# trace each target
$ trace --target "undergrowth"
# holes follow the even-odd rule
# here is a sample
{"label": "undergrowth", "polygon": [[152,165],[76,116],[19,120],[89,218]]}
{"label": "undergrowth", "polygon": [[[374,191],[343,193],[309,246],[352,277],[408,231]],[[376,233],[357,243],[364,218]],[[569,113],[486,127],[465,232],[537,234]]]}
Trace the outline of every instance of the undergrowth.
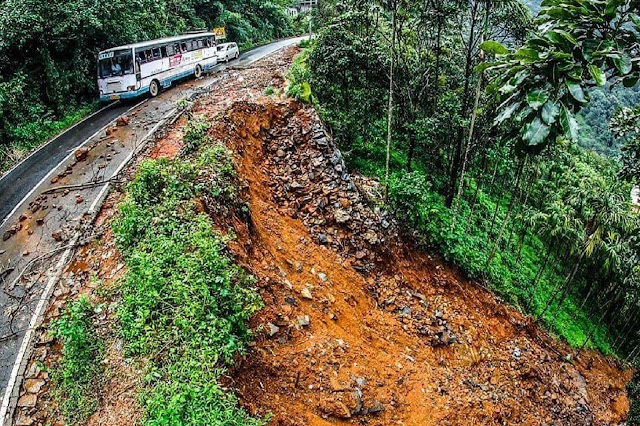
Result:
{"label": "undergrowth", "polygon": [[88,116],[98,109],[99,104],[96,102],[84,105],[69,112],[59,119],[42,118],[22,123],[13,127],[8,129],[12,142],[6,145],[0,145],[0,173],[5,172],[27,155],[27,154],[58,134],[74,125]]}
{"label": "undergrowth", "polygon": [[60,317],[53,322],[50,327],[50,333],[62,343],[62,354],[56,367],[52,369],[51,376],[54,389],[53,395],[59,409],[67,424],[72,425],[83,424],[97,407],[98,397],[103,371],[104,346],[102,340],[98,337],[93,320],[93,307],[85,296],[69,304]]}
{"label": "undergrowth", "polygon": [[193,160],[161,160],[144,162],[128,190],[128,195],[120,207],[120,214],[114,224],[116,240],[128,267],[128,273],[121,290],[122,300],[118,315],[127,355],[145,359],[148,365],[140,401],[144,411],[143,425],[195,425],[254,426],[264,424],[263,420],[252,418],[238,406],[236,397],[217,383],[237,353],[242,353],[251,334],[245,323],[261,305],[261,300],[253,288],[253,279],[234,263],[225,250],[228,237],[223,237],[213,229],[213,223],[202,207],[202,199],[229,201],[237,196],[233,181],[234,172],[229,153],[222,145],[204,150]]}
{"label": "undergrowth", "polygon": [[[446,259],[455,263],[471,278],[485,282],[509,303],[516,305],[535,317],[540,316],[555,289],[563,285],[566,275],[556,262],[550,262],[536,282],[535,277],[544,261],[546,250],[544,244],[537,236],[529,234],[522,240],[520,228],[508,228],[502,238],[503,244],[510,244],[511,250],[498,250],[493,260],[488,265],[488,259],[494,243],[488,225],[496,211],[496,203],[500,202],[495,221],[499,225],[506,214],[508,199],[477,190],[477,201],[472,209],[467,200],[473,199],[475,191],[475,182],[471,182],[467,189],[467,194],[460,202],[458,217],[452,230],[451,223],[452,210],[446,206],[444,196],[435,191],[426,174],[417,171],[412,173],[396,173],[390,185],[390,201],[397,215],[423,246],[436,246]],[[605,354],[613,354],[605,326],[596,325],[586,310],[580,309],[577,295],[570,294],[561,306],[555,301],[541,319],[550,330],[566,339],[573,346],[581,347],[589,335],[595,330],[587,346],[596,348]]]}
{"label": "undergrowth", "polygon": [[312,101],[312,94],[311,87],[309,82],[310,78],[310,73],[308,63],[310,49],[306,49],[295,58],[291,67],[287,75],[287,79],[289,80],[289,85],[287,89],[287,95],[300,101],[308,103]]}

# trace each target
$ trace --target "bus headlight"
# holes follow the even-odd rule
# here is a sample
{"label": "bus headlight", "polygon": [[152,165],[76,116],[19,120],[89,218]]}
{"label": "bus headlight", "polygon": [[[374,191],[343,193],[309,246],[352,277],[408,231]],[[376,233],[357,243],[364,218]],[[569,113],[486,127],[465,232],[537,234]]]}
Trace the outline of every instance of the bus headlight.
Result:
{"label": "bus headlight", "polygon": [[132,86],[128,86],[127,89],[129,91],[133,91],[135,90],[135,86],[133,84]]}

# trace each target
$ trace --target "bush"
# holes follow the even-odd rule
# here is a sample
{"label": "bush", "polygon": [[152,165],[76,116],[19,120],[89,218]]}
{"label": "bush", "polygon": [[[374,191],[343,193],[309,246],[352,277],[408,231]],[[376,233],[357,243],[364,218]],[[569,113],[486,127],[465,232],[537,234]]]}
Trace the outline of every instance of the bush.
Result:
{"label": "bush", "polygon": [[96,409],[98,402],[98,397],[103,369],[102,362],[104,355],[104,348],[102,340],[98,337],[92,320],[93,314],[93,308],[86,297],[81,297],[66,308],[60,318],[50,324],[50,333],[62,343],[62,355],[51,375],[54,388],[53,394],[59,409],[67,424],[72,425],[82,424]]}
{"label": "bush", "polygon": [[234,263],[226,252],[228,238],[217,233],[209,216],[196,208],[195,197],[234,197],[236,193],[230,151],[222,145],[216,145],[205,150],[192,161],[198,166],[198,174],[188,160],[161,160],[145,162],[128,189],[129,193],[114,224],[116,240],[124,255],[129,270],[122,287],[123,298],[118,314],[126,352],[129,356],[140,356],[149,360],[146,385],[141,395],[145,425],[195,425],[254,426],[263,424],[262,420],[252,418],[238,406],[235,396],[219,386],[218,380],[237,353],[242,353],[251,334],[245,322],[261,307],[261,300],[253,288],[253,279]]}
{"label": "bush", "polygon": [[308,103],[312,102],[312,94],[311,87],[309,82],[310,78],[310,74],[308,60],[310,52],[308,48],[296,57],[288,73],[287,77],[289,81],[289,86],[287,90],[287,95],[300,101]]}
{"label": "bush", "polygon": [[632,380],[628,383],[627,388],[628,397],[630,402],[630,408],[627,421],[627,426],[640,426],[640,372],[636,371],[633,376]]}
{"label": "bush", "polygon": [[211,125],[201,117],[194,117],[189,120],[185,129],[183,140],[185,144],[184,153],[190,153],[196,151],[200,146],[208,142],[210,139],[208,135],[208,131]]}

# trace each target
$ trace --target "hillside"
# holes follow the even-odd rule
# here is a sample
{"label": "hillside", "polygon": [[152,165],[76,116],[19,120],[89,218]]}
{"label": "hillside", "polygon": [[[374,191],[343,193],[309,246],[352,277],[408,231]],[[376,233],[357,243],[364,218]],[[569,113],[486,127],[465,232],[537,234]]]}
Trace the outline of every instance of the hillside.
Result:
{"label": "hillside", "polygon": [[[0,380],[7,385],[0,413],[6,426],[266,426],[407,425],[638,426],[640,419],[640,211],[631,196],[640,184],[640,3],[634,0],[546,0],[525,5],[540,10],[534,19],[522,2],[476,0],[398,1],[325,0],[307,4],[311,13],[292,10],[288,1],[143,2],[151,12],[123,3],[66,5],[8,1],[0,5],[0,55],[15,59],[5,40],[37,53],[45,67],[7,69],[0,79],[0,146],[23,153],[20,135],[36,136],[44,107],[56,109],[56,120],[91,98],[92,56],[103,45],[186,31],[192,26],[227,26],[229,39],[248,51],[225,50],[211,32],[184,35],[180,42],[152,40],[144,51],[127,50],[97,62],[111,74],[98,80],[103,94],[119,98],[140,94],[130,103],[121,101],[67,131],[67,144],[50,143],[9,177],[19,191],[0,226],[1,304],[5,315],[0,337]],[[42,82],[27,98],[18,83],[37,75]],[[312,29],[313,35],[270,40],[291,34],[297,29]],[[105,16],[136,19],[112,21]]]}
{"label": "hillside", "polygon": [[[193,121],[183,119],[148,150],[148,160],[133,169],[127,195],[114,193],[99,216],[99,241],[82,249],[65,275],[69,290],[57,296],[54,306],[83,293],[98,312],[90,316],[105,357],[106,374],[93,370],[96,393],[86,388],[84,398],[93,395],[96,413],[87,418],[88,425],[152,424],[167,415],[177,424],[214,424],[225,419],[235,425],[262,424],[237,409],[232,398],[223,403],[227,411],[221,412],[219,396],[202,391],[202,386],[221,365],[190,363],[173,346],[172,327],[180,328],[180,341],[194,359],[207,359],[209,351],[225,352],[227,343],[242,348],[227,328],[198,330],[198,339],[224,339],[205,346],[192,346],[189,327],[181,318],[199,325],[197,307],[166,284],[154,271],[187,267],[191,299],[207,300],[200,292],[198,265],[219,270],[231,260],[254,278],[246,281],[235,271],[232,276],[247,290],[259,294],[264,306],[256,312],[253,298],[238,292],[233,301],[253,313],[249,321],[254,339],[242,356],[235,354],[228,372],[219,376],[223,390],[233,390],[245,411],[274,425],[391,424],[425,425],[530,424],[540,419],[570,425],[607,425],[621,422],[628,409],[624,386],[630,375],[594,351],[583,351],[575,362],[565,361],[572,349],[547,335],[531,321],[461,274],[450,264],[417,249],[398,235],[394,218],[375,208],[377,183],[350,172],[335,145],[325,133],[315,111],[283,96],[282,73],[297,50],[292,49],[222,80],[220,85],[190,109],[191,119],[211,124],[197,145],[190,130]],[[194,264],[180,253],[176,263],[144,240],[151,237],[171,252],[173,248],[161,226],[173,223],[171,233],[181,233],[186,219],[210,222],[214,235],[221,235],[229,256],[224,262],[212,252]],[[42,423],[65,410],[48,377],[41,374],[35,419]],[[167,172],[180,170],[152,209],[156,216],[146,230],[135,230],[143,212],[134,207],[152,199]],[[68,365],[54,340],[43,345],[47,371]],[[200,193],[195,199],[178,189],[204,185],[225,190]],[[58,329],[66,317],[56,308],[49,311],[49,329]],[[131,313],[150,326],[145,332],[134,323],[120,329]],[[208,157],[207,166],[191,175],[188,164],[197,162]],[[166,217],[161,204],[178,202],[177,211]],[[199,240],[188,240],[199,255],[208,247]],[[21,409],[18,418],[34,420],[32,408]],[[164,291],[149,299],[151,286]],[[144,281],[148,273],[161,281]],[[200,411],[200,405],[211,406],[213,411]],[[269,86],[275,95],[262,95]],[[214,285],[209,290],[223,297]],[[39,364],[34,358],[29,371]]]}

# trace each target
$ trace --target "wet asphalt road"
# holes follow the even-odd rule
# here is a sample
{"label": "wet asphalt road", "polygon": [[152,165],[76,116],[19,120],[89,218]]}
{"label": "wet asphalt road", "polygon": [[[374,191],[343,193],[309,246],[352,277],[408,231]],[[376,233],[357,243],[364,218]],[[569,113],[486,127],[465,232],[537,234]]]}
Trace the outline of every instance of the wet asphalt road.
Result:
{"label": "wet asphalt road", "polygon": [[[124,113],[143,98],[126,102],[122,101],[114,103],[57,137],[34,153],[12,170],[0,178],[0,224],[3,224],[18,203],[55,167],[71,152],[96,132]],[[225,64],[217,65],[218,69],[249,64],[269,53],[291,44],[291,40],[281,40],[264,46],[258,47],[242,54],[238,60]]]}
{"label": "wet asphalt road", "polygon": [[93,134],[106,125],[121,115],[135,103],[126,103],[118,102],[109,106],[88,119],[81,122],[71,129],[60,135],[34,153],[23,162],[0,178],[0,224],[4,221],[7,216],[22,199],[56,166],[74,149]]}

